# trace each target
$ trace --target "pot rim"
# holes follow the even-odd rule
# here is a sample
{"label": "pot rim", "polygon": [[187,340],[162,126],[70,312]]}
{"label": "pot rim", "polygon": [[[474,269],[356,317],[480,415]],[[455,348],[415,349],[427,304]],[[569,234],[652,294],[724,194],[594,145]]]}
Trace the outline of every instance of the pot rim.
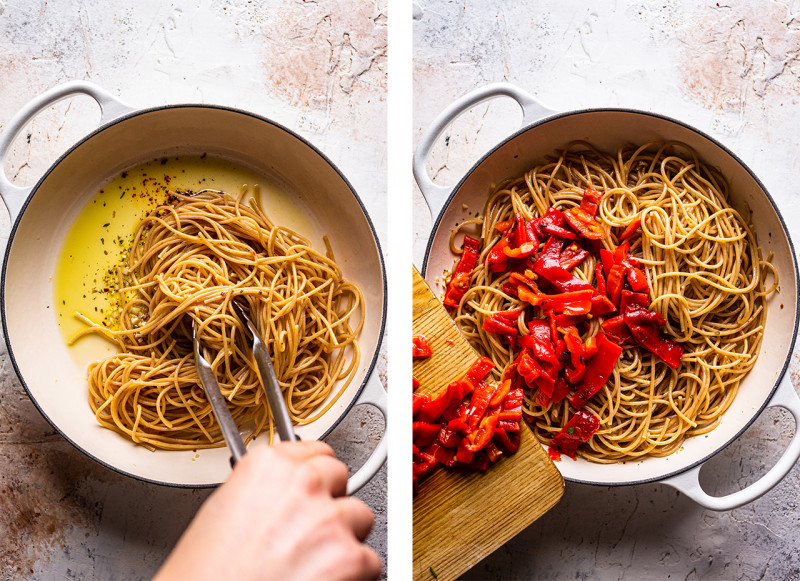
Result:
{"label": "pot rim", "polygon": [[[434,239],[442,226],[444,215],[464,184],[484,161],[496,153],[500,148],[521,135],[553,121],[578,115],[600,113],[624,113],[651,117],[672,123],[688,130],[707,140],[728,156],[744,169],[756,183],[777,215],[784,236],[791,251],[794,278],[796,287],[800,289],[800,275],[793,243],[782,214],[770,193],[755,173],[731,150],[713,137],[689,124],[666,115],[633,108],[597,107],[554,113],[521,128],[499,142],[477,160],[465,173],[451,190],[438,215],[434,220],[428,240],[421,270],[423,278],[427,278],[427,269]],[[686,466],[660,475],[642,479],[607,482],[564,476],[567,481],[596,486],[624,486],[659,482],[686,472],[704,463],[727,447],[741,436],[758,419],[773,397],[788,369],[795,346],[800,318],[800,292],[795,299],[795,320],[784,363],[773,385],[753,415],[735,435],[711,452]]]}
{"label": "pot rim", "polygon": [[261,115],[240,108],[211,104],[183,103],[142,108],[124,114],[96,128],[72,145],[53,162],[31,188],[12,225],[4,254],[0,279],[0,315],[5,343],[14,371],[30,400],[45,419],[59,434],[76,449],[97,463],[119,474],[141,481],[171,488],[201,489],[214,487],[218,484],[191,484],[167,482],[148,478],[125,471],[102,460],[78,444],[65,433],[49,416],[34,397],[18,366],[7,327],[6,316],[7,265],[15,236],[21,220],[24,214],[39,188],[58,165],[75,150],[86,142],[117,124],[140,116],[162,111],[197,108],[225,111],[246,116],[271,125],[304,144],[330,166],[345,184],[359,206],[369,227],[377,251],[380,267],[383,296],[377,340],[372,356],[362,381],[348,405],[341,410],[337,419],[319,438],[321,440],[328,436],[355,405],[375,370],[384,335],[387,315],[387,275],[382,249],[372,220],[364,204],[351,183],[332,160],[308,140],[281,124]]}

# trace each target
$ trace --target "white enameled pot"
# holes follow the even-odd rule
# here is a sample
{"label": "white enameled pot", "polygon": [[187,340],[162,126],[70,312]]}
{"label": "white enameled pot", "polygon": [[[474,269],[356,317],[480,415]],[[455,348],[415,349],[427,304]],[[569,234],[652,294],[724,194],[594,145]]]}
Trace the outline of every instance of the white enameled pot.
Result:
{"label": "white enameled pot", "polygon": [[[0,165],[16,135],[39,111],[66,97],[82,94],[92,97],[101,107],[100,127],[73,146],[51,166],[33,187],[15,187],[0,168],[0,193],[9,210],[13,225],[3,265],[1,304],[5,337],[12,363],[29,396],[47,420],[73,445],[105,466],[138,479],[172,486],[199,487],[220,484],[231,470],[227,448],[192,451],[150,451],[99,425],[88,404],[86,370],[70,353],[56,324],[53,278],[60,247],[76,216],[103,185],[126,169],[165,155],[206,155],[226,159],[270,177],[287,192],[314,229],[327,235],[345,277],[358,285],[364,294],[365,323],[359,339],[362,357],[357,374],[340,399],[316,422],[296,427],[298,435],[305,440],[324,438],[354,404],[372,404],[387,418],[387,398],[375,368],[384,327],[386,304],[385,272],[378,237],[362,203],[346,178],[320,151],[299,136],[264,117],[233,108],[203,105],[178,105],[139,110],[128,106],[101,88],[88,82],[74,81],[54,88],[33,99],[8,123],[0,138]],[[386,459],[387,445],[385,434],[364,465],[351,477],[347,492],[354,492],[374,476]]]}
{"label": "white enameled pot", "polygon": [[[706,163],[718,168],[728,180],[732,205],[751,218],[764,257],[771,252],[780,278],[780,290],[769,298],[763,345],[756,365],[742,382],[737,396],[718,427],[706,435],[689,439],[679,451],[667,457],[606,465],[565,458],[556,465],[567,480],[597,485],[621,485],[661,481],[681,491],[709,509],[726,510],[745,504],[764,494],[786,475],[800,455],[800,402],[787,373],[796,338],[798,319],[798,269],[791,240],[775,203],[753,172],[729,150],[709,136],[681,122],[651,112],[623,109],[590,109],[558,113],[545,107],[530,95],[511,84],[494,84],[477,89],[454,102],[439,115],[423,135],[415,153],[413,164],[415,177],[434,217],[434,224],[426,250],[422,273],[434,288],[439,287],[442,273],[453,266],[454,257],[449,249],[449,234],[452,227],[484,204],[493,185],[529,170],[533,163],[576,140],[586,140],[600,149],[614,151],[625,143],[641,144],[657,140],[674,140],[690,145]],[[433,183],[427,173],[425,163],[435,141],[455,118],[480,102],[501,96],[513,98],[523,110],[522,127],[480,159],[461,179],[455,187],[443,187]],[[744,489],[722,497],[709,496],[699,484],[699,472],[704,463],[743,433],[767,406],[783,406],[794,416],[796,427],[794,436],[778,462],[760,479]]]}

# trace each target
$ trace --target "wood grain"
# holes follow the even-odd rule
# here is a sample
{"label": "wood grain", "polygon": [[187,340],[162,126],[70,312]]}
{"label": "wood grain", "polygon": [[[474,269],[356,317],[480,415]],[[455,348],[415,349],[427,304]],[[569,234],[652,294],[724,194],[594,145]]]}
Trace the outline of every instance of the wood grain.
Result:
{"label": "wood grain", "polygon": [[[520,449],[515,455],[502,459],[485,473],[439,468],[421,483],[413,503],[413,574],[416,581],[433,580],[435,571],[437,581],[453,580],[475,565],[536,520],[559,501],[564,491],[563,478],[523,421]],[[426,335],[434,352],[430,358],[414,361],[414,376],[421,382],[418,392],[435,394],[445,389],[448,383],[462,376],[479,355],[461,334],[447,312],[415,269],[413,288],[413,333]]]}

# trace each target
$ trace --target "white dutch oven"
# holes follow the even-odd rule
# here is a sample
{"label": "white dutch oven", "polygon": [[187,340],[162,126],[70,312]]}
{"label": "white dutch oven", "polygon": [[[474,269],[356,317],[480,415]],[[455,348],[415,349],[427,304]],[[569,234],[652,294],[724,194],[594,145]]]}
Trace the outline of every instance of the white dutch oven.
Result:
{"label": "white dutch oven", "polygon": [[[387,396],[374,370],[384,328],[386,301],[385,271],[377,236],[363,205],[348,181],[323,154],[296,134],[267,119],[238,109],[201,105],[181,105],[139,110],[129,107],[99,87],[85,82],[72,82],[56,87],[32,100],[8,124],[0,137],[0,165],[17,133],[41,110],[70,95],[85,94],[96,100],[101,109],[101,126],[56,160],[34,187],[24,188],[11,184],[0,167],[0,193],[10,212],[13,225],[3,266],[1,303],[5,338],[15,370],[36,406],[55,429],[80,450],[107,467],[136,478],[160,484],[189,487],[211,486],[223,482],[230,470],[227,448],[192,451],[149,451],[98,425],[88,404],[86,370],[68,351],[57,325],[54,309],[53,277],[61,245],[76,216],[103,184],[127,169],[160,156],[203,154],[226,159],[270,177],[294,196],[311,225],[328,236],[345,277],[357,284],[364,294],[366,321],[359,340],[362,356],[357,375],[336,404],[317,421],[297,428],[298,435],[305,440],[324,438],[353,405],[367,403],[377,407],[386,419]],[[384,436],[364,465],[350,478],[348,493],[357,490],[379,470],[386,457],[387,443]]]}
{"label": "white dutch oven", "polygon": [[[690,438],[676,454],[661,458],[648,458],[640,461],[605,465],[579,460],[563,459],[557,466],[567,480],[589,484],[618,485],[661,481],[681,491],[702,505],[715,510],[727,510],[754,500],[765,493],[782,479],[800,456],[800,430],[796,429],[792,440],[775,466],[760,479],[743,490],[723,497],[709,496],[700,486],[698,476],[703,464],[744,432],[767,406],[783,406],[794,416],[796,427],[800,424],[800,402],[787,373],[796,337],[798,320],[798,268],[789,234],[774,202],[759,180],[736,156],[710,137],[680,122],[649,112],[620,109],[594,109],[557,113],[544,107],[531,96],[513,85],[497,84],[481,88],[457,100],[441,113],[422,137],[414,156],[414,175],[435,219],[426,251],[422,273],[434,288],[443,271],[452,267],[454,258],[449,249],[449,232],[455,224],[467,218],[469,209],[483,208],[492,185],[525,172],[537,161],[576,140],[586,140],[601,149],[613,151],[625,143],[640,144],[656,140],[676,140],[690,145],[706,163],[718,168],[730,183],[731,203],[746,215],[752,210],[752,223],[765,256],[772,251],[780,279],[780,290],[769,298],[763,346],[756,365],[742,382],[737,396],[718,427],[706,436]],[[523,109],[522,128],[498,145],[475,164],[454,187],[444,187],[433,183],[426,171],[425,162],[436,139],[455,118],[480,102],[499,96],[512,97]]]}

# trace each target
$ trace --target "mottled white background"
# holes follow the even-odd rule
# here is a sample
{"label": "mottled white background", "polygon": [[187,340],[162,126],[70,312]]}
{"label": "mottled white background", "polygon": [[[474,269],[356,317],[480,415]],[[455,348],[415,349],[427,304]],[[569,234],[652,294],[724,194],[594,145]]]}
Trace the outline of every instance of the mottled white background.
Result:
{"label": "mottled white background", "polygon": [[[779,0],[737,1],[650,0],[603,2],[517,0],[513,2],[418,0],[414,3],[414,142],[442,108],[477,86],[499,81],[513,82],[556,111],[606,106],[644,109],[675,117],[711,134],[741,157],[762,180],[782,211],[796,245],[800,238],[800,3]],[[795,467],[773,491],[747,506],[723,513],[709,512],[666,486],[656,484],[615,488],[567,484],[563,500],[545,516],[465,575],[464,579],[773,579],[800,579],[800,468]],[[520,126],[520,109],[507,98],[479,106],[456,121],[434,149],[427,168],[440,185],[454,185],[467,169],[494,144]],[[729,493],[752,481],[775,461],[795,430],[786,412],[772,410],[762,415],[748,433],[707,465],[700,478],[711,494]],[[414,199],[414,259],[421,264],[432,221],[419,192]],[[798,360],[793,356],[792,377],[798,376]]]}
{"label": "mottled white background", "polygon": [[[188,0],[163,1],[0,0],[0,130],[28,100],[56,84],[75,79],[94,81],[132,106],[143,107],[186,102],[212,103],[242,108],[268,117],[307,138],[335,162],[363,199],[386,251],[386,1],[338,0],[272,2]],[[17,380],[3,345],[0,349],[0,579],[150,579],[208,492],[179,490],[140,483],[100,467],[67,444],[38,414]],[[92,100],[84,97],[60,103],[37,117],[16,143],[3,167],[19,185],[32,185],[60,153],[96,126],[100,114]],[[377,413],[357,411],[328,439],[344,459],[357,466],[364,452],[374,446],[383,427]],[[386,562],[386,468],[358,494],[375,510],[377,522],[369,541]],[[4,248],[10,227],[7,214],[0,210],[0,239]],[[384,376],[386,358],[382,354],[378,369]]]}

